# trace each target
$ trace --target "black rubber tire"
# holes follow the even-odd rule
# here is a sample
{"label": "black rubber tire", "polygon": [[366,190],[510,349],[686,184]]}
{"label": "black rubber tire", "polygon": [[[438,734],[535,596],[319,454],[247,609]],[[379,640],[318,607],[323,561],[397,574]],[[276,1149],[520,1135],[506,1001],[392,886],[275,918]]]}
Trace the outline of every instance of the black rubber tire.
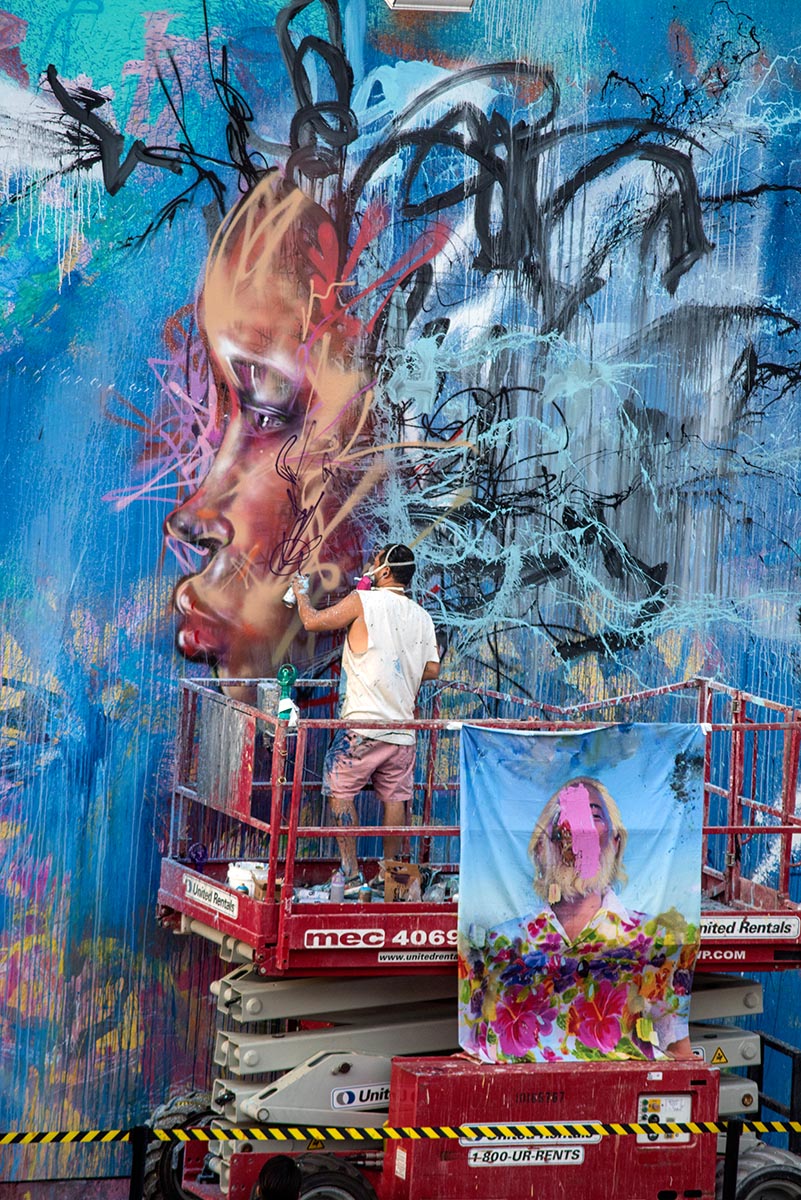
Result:
{"label": "black rubber tire", "polygon": [[300,1194],[301,1200],[376,1200],[376,1195],[371,1185],[358,1169],[343,1158],[326,1154],[308,1154],[297,1159],[304,1175]]}
{"label": "black rubber tire", "polygon": [[801,1165],[797,1168],[793,1167],[769,1166],[760,1169],[747,1177],[738,1184],[735,1200],[801,1200]]}
{"label": "black rubber tire", "polygon": [[[762,1142],[746,1146],[741,1152],[737,1168],[736,1200],[801,1200],[801,1159],[788,1151]],[[717,1167],[717,1181],[716,1196],[721,1199],[723,1191],[724,1160],[720,1157]]]}
{"label": "black rubber tire", "polygon": [[[152,1142],[147,1149],[143,1200],[196,1200],[180,1186],[183,1158],[183,1146],[179,1143],[168,1143]],[[157,1108],[148,1122],[151,1127],[170,1129],[208,1124],[211,1118],[218,1119],[210,1107],[210,1093],[197,1091],[176,1097]]]}

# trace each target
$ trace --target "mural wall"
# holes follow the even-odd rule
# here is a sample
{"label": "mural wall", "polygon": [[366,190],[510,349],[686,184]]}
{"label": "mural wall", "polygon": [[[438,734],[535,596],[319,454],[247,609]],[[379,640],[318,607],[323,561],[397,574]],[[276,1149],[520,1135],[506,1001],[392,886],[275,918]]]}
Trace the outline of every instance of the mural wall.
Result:
{"label": "mural wall", "polygon": [[[346,591],[374,548],[390,539],[415,546],[420,593],[450,645],[445,673],[562,703],[706,673],[798,703],[798,450],[801,313],[797,292],[801,177],[795,152],[801,115],[800,14],[794,0],[661,4],[604,0],[477,0],[471,16],[394,14],[379,0],[209,1],[161,11],[127,0],[102,7],[20,0],[0,21],[0,281],[3,303],[2,839],[0,990],[0,1126],[35,1129],[127,1125],[142,1119],[169,1091],[204,1081],[208,1045],[207,956],[156,929],[153,912],[172,741],[174,679],[185,670],[231,680],[267,673],[290,657],[305,674],[336,669],[336,646],[306,636],[280,598],[296,568],[310,574],[316,599]],[[83,1170],[80,1156],[38,1153],[0,1163],[1,1177]]]}

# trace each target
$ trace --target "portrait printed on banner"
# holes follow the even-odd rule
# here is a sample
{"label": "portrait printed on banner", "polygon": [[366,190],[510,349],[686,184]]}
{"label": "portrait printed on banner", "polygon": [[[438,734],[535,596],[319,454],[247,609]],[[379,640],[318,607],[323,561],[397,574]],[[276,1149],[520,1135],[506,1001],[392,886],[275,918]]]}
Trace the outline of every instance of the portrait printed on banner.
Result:
{"label": "portrait printed on banner", "polygon": [[691,1056],[688,1033],[689,1002],[700,918],[703,734],[697,725],[640,724],[561,733],[518,733],[465,727],[462,732],[461,795],[462,857],[459,921],[459,982],[460,1042],[464,1050],[485,1062],[554,1061],[565,1059],[654,1059]]}

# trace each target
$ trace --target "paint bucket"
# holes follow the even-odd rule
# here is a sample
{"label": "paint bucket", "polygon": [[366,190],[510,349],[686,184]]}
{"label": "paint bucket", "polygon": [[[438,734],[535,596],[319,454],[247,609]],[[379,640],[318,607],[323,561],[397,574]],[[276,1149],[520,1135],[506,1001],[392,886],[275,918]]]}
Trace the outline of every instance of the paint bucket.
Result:
{"label": "paint bucket", "polygon": [[266,871],[266,865],[260,862],[236,862],[228,864],[227,885],[235,890],[252,897],[256,895],[256,882],[254,876],[254,871]]}

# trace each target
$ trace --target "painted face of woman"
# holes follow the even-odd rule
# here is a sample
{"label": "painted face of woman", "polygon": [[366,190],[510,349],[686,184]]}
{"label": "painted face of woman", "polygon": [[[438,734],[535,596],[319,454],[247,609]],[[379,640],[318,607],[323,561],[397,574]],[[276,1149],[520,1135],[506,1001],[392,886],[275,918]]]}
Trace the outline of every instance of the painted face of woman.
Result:
{"label": "painted face of woman", "polygon": [[173,598],[180,620],[176,644],[184,656],[213,665],[221,678],[270,676],[288,658],[302,671],[312,670],[322,651],[281,598],[293,573],[300,570],[313,576],[313,588],[331,590],[345,584],[357,564],[359,545],[351,514],[364,481],[357,481],[354,447],[363,426],[368,402],[362,376],[355,365],[354,330],[320,315],[318,265],[321,238],[328,246],[334,231],[327,216],[295,189],[285,189],[276,177],[269,177],[235,210],[211,250],[199,310],[218,390],[230,400],[225,432],[212,466],[199,488],[165,521],[165,534],[205,555],[203,568],[181,580]]}

